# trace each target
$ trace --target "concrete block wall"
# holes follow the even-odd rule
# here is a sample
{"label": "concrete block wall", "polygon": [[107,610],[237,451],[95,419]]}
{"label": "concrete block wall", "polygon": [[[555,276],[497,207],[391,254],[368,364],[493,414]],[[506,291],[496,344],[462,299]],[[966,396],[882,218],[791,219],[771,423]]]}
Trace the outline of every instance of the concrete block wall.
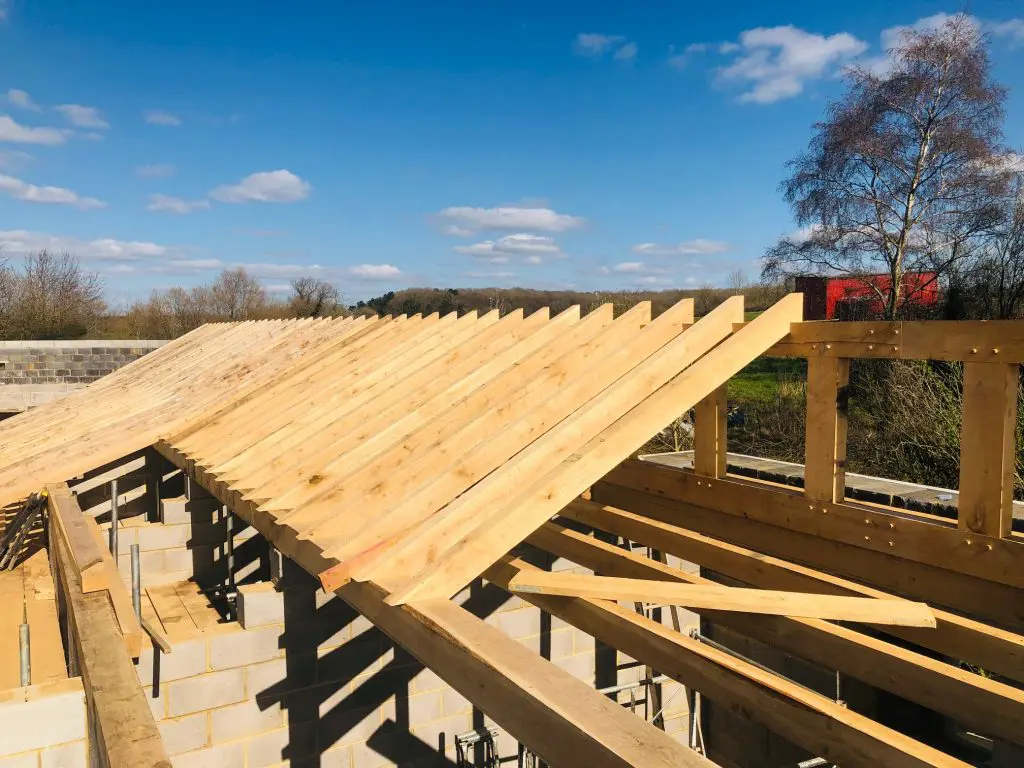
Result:
{"label": "concrete block wall", "polygon": [[77,677],[39,685],[0,692],[0,768],[86,768],[88,761],[86,704],[81,678]]}
{"label": "concrete block wall", "polygon": [[145,340],[82,340],[78,341],[0,341],[0,411],[15,412],[47,402],[88,384],[163,345],[167,341]]}
{"label": "concrete block wall", "polygon": [[[320,768],[377,768],[381,766],[453,766],[456,736],[476,728],[494,729],[502,765],[516,765],[519,746],[515,739],[336,596],[324,594],[315,580],[286,558],[277,583],[269,582],[269,544],[257,533],[232,516],[236,539],[237,615],[189,640],[173,641],[173,653],[164,655],[147,648],[136,668],[175,766],[316,766]],[[130,543],[140,544],[143,583],[150,585],[193,578],[209,588],[226,587],[226,519],[217,502],[176,473],[158,465],[152,509],[124,520],[119,535],[120,565],[127,580]],[[468,610],[578,678],[598,688],[627,685],[645,678],[650,672],[634,660],[494,586],[478,581],[455,599]],[[665,729],[685,740],[687,728],[687,696],[674,683],[660,686]],[[656,713],[643,685],[614,694],[620,703],[649,718]],[[565,560],[546,564],[554,570],[584,570]],[[694,621],[691,614],[681,616],[684,632]],[[672,623],[667,609],[661,620]]]}

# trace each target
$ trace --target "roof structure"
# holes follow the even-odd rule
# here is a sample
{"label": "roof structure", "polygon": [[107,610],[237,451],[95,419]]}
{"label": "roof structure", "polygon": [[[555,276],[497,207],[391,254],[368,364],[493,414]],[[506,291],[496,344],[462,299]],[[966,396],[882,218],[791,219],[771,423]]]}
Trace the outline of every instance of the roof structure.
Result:
{"label": "roof structure", "polygon": [[[801,323],[801,296],[793,294],[747,323],[738,296],[696,322],[688,301],[653,319],[645,302],[615,318],[609,305],[588,312],[486,314],[255,322],[206,325],[71,396],[0,423],[0,509],[51,483],[67,480],[152,446],[218,500],[553,765],[704,766],[708,761],[564,673],[449,598],[480,576],[816,756],[844,765],[967,766],[961,759],[760,666],[669,627],[615,600],[692,606],[708,621],[925,707],[1002,745],[1024,748],[1019,726],[1024,708],[1024,538],[1011,527],[1019,366],[1024,360],[1024,322]],[[846,418],[850,359],[953,360],[963,364],[963,414],[958,521],[846,497]],[[765,354],[807,358],[806,461],[803,488],[726,476],[726,382],[755,358]],[[93,575],[110,581],[111,606],[88,589],[68,590],[88,672],[114,669],[86,640],[109,647],[133,614],[107,552]],[[104,550],[97,529],[80,526],[78,502],[57,490],[48,497],[63,583],[85,587],[90,550]],[[693,470],[685,472],[630,458],[652,435],[692,406],[696,411]],[[548,575],[527,559],[537,550],[600,575]],[[708,568],[698,575],[668,565],[664,553]],[[115,676],[122,684],[135,673],[123,653]],[[113,730],[128,706],[105,710]],[[720,576],[758,590],[722,587]]]}
{"label": "roof structure", "polygon": [[734,297],[695,324],[691,301],[682,301],[652,321],[650,303],[641,303],[615,319],[609,304],[582,316],[577,306],[550,319],[548,312],[475,315],[255,322],[204,326],[73,396],[10,420],[1,432],[0,503],[17,499],[52,476],[54,465],[70,476],[152,444],[180,465],[184,463],[281,549],[333,588],[353,579],[385,586],[390,604],[452,596],[670,422],[783,337],[800,315],[800,297],[794,294],[743,327],[743,299]]}

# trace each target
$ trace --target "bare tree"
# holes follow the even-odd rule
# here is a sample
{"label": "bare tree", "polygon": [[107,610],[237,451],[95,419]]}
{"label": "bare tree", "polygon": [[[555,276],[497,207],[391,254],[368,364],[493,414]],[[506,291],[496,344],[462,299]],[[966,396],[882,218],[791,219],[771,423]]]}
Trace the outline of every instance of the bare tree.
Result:
{"label": "bare tree", "polygon": [[266,294],[258,281],[243,268],[240,267],[232,270],[225,270],[218,276],[210,290],[211,308],[215,314],[229,320],[244,320],[257,314],[267,304]]}
{"label": "bare tree", "polygon": [[741,268],[737,268],[729,273],[727,280],[728,288],[732,291],[737,293],[742,291],[749,286],[749,281],[746,272]]}
{"label": "bare tree", "polygon": [[804,236],[784,238],[765,254],[764,276],[774,278],[803,272],[836,273],[856,276],[881,271],[889,275],[888,285],[864,281],[883,304],[886,317],[898,316],[908,288],[903,279],[908,271],[933,271],[941,275],[969,256],[979,237],[998,223],[1001,213],[998,202],[1010,179],[1001,169],[1006,155],[1001,130],[1006,90],[991,80],[986,41],[970,18],[960,13],[935,31],[907,31],[890,54],[891,69],[882,75],[860,67],[847,71],[849,90],[845,98],[829,107],[826,120],[817,124],[809,150],[789,164],[793,174],[781,185]]}
{"label": "bare tree", "polygon": [[43,250],[25,255],[21,273],[12,271],[5,265],[0,268],[0,307],[5,317],[4,333],[9,338],[40,339],[83,336],[95,327],[106,308],[101,284],[97,275],[84,271],[77,260],[70,253],[57,254]]}
{"label": "bare tree", "polygon": [[290,283],[295,295],[291,297],[290,302],[293,312],[299,316],[312,317],[333,315],[338,311],[341,300],[340,292],[334,285],[327,281],[322,279],[307,276],[295,279]]}
{"label": "bare tree", "polygon": [[1024,174],[1015,183],[1013,194],[1008,198],[1006,218],[994,231],[961,283],[962,301],[967,308],[969,316],[984,319],[1015,319],[1024,316]]}

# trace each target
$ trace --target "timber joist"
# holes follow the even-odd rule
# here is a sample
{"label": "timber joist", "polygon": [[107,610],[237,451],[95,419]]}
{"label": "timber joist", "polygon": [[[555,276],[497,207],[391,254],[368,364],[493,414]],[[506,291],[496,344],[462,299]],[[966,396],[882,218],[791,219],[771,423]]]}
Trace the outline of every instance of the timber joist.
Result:
{"label": "timber joist", "polygon": [[1016,320],[968,321],[860,321],[856,322],[806,321],[794,325],[790,334],[767,352],[768,356],[791,357],[872,358],[879,359],[932,360],[1018,364],[1024,363],[1024,324]]}

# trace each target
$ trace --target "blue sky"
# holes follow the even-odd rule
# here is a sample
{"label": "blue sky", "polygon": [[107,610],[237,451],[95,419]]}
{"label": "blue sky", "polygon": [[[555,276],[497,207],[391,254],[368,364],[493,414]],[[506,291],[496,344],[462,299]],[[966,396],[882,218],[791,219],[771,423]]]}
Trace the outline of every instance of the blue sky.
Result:
{"label": "blue sky", "polygon": [[[763,248],[795,227],[777,189],[786,161],[807,145],[812,124],[841,89],[838,73],[849,62],[877,60],[896,26],[922,24],[959,6],[936,2],[634,2],[311,2],[136,1],[0,0],[0,243],[9,258],[42,246],[69,250],[102,276],[112,302],[148,295],[151,289],[208,282],[225,266],[244,265],[275,292],[297,275],[314,274],[336,281],[349,301],[408,286],[521,286],[594,290],[722,285],[737,267],[754,277]],[[1006,134],[1011,147],[1024,147],[1024,4],[1009,0],[978,1],[970,9],[991,38],[996,77],[1011,88]]]}

